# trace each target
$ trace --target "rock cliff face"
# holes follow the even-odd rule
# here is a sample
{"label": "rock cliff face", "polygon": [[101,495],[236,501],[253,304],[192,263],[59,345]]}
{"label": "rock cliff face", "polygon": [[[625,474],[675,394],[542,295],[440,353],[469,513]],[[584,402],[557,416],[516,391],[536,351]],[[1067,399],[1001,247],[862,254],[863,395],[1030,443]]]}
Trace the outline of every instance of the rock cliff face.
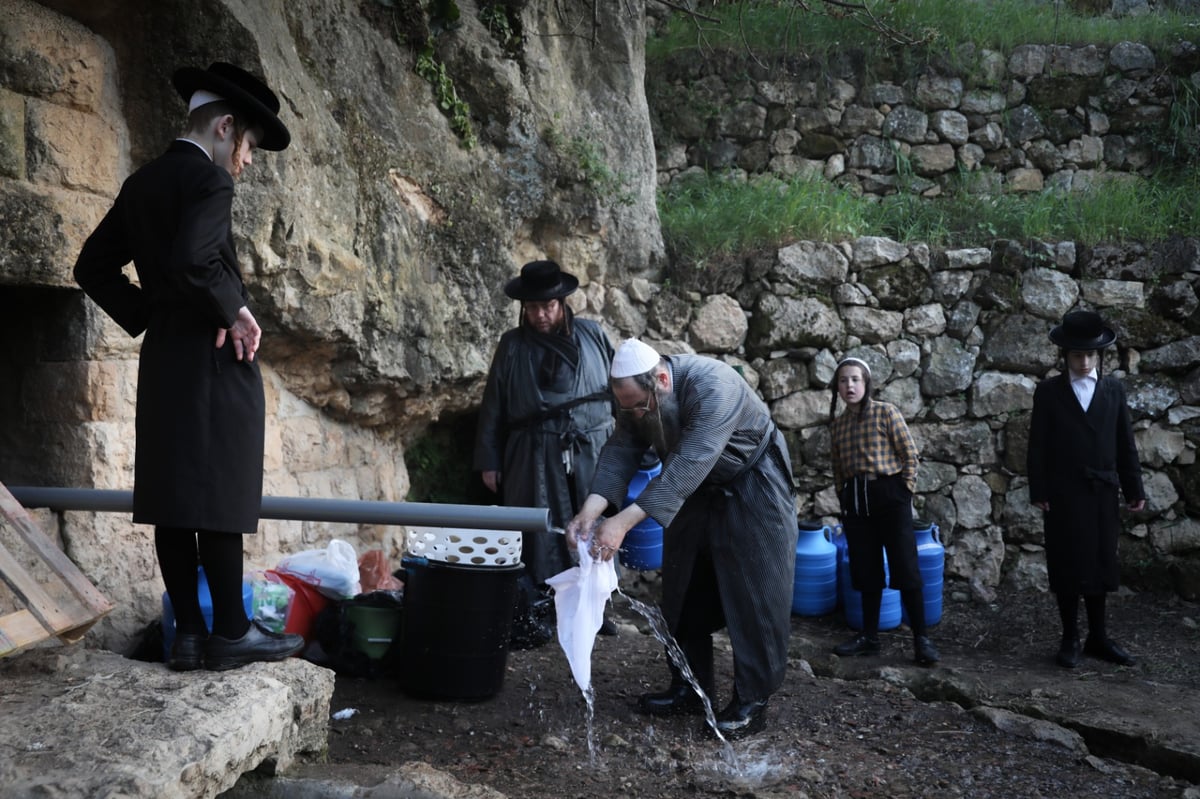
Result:
{"label": "rock cliff face", "polygon": [[[70,272],[80,247],[131,169],[157,155],[179,131],[185,111],[168,78],[180,65],[230,60],[264,76],[279,94],[294,143],[285,153],[261,153],[239,185],[234,217],[240,256],[265,335],[261,358],[268,370],[267,494],[402,500],[408,488],[402,441],[445,413],[472,407],[498,335],[513,322],[515,310],[500,288],[526,260],[552,256],[581,279],[580,312],[603,310],[603,284],[655,276],[663,253],[654,200],[654,154],[643,88],[644,21],[635,3],[593,22],[590,5],[574,2],[459,3],[457,20],[429,19],[417,5],[370,0],[99,2],[92,0],[7,0],[0,9],[0,297],[6,343],[0,351],[0,482],[128,488],[132,479],[132,427],[137,346],[76,290]],[[122,606],[106,627],[126,637],[156,609],[154,561],[144,530],[132,530],[124,517],[67,514],[59,531],[72,555]],[[391,549],[390,531],[271,522],[248,545],[252,558],[269,567],[279,553],[322,544],[333,534]],[[452,126],[455,109],[470,125]]]}

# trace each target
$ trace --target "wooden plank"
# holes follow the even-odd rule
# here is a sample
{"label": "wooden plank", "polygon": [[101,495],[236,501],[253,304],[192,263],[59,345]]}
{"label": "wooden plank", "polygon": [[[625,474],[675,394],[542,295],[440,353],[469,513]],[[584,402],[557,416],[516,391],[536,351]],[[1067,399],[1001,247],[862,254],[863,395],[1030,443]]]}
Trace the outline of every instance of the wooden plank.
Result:
{"label": "wooden plank", "polygon": [[95,618],[77,627],[57,633],[57,637],[63,642],[69,644],[77,643],[86,633],[99,619]]}
{"label": "wooden plank", "polygon": [[0,516],[8,520],[21,538],[33,551],[62,581],[79,599],[91,614],[87,619],[78,620],[71,626],[76,626],[101,617],[113,609],[112,603],[104,596],[38,526],[34,520],[2,483],[0,483]]}
{"label": "wooden plank", "polygon": [[44,640],[48,637],[45,629],[28,610],[24,609],[0,617],[0,658]]}
{"label": "wooden plank", "polygon": [[29,576],[4,545],[0,542],[0,576],[25,605],[27,610],[35,617],[48,632],[56,634],[63,631],[67,631],[88,621],[89,617],[76,618],[63,611],[36,581]]}
{"label": "wooden plank", "polygon": [[0,617],[0,658],[55,635],[68,644],[78,641],[95,622],[113,609],[113,605],[39,527],[34,520],[5,487],[0,483],[0,525],[14,530],[18,537],[51,572],[51,578],[69,589],[79,602],[68,601],[65,607],[48,594],[45,588],[27,573],[18,560],[0,542],[0,578],[27,607]]}

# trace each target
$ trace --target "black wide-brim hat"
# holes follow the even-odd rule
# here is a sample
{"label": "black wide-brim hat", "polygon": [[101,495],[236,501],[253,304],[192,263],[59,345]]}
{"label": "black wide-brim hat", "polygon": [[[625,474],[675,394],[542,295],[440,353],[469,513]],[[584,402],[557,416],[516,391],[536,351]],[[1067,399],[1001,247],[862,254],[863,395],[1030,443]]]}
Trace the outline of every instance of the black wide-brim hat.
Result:
{"label": "black wide-brim hat", "polygon": [[551,260],[541,260],[527,263],[522,267],[520,276],[509,281],[505,286],[504,291],[511,298],[523,301],[540,301],[563,298],[576,290],[579,284],[578,279],[568,273],[563,272],[558,264]]}
{"label": "black wide-brim hat", "polygon": [[275,93],[261,81],[246,71],[232,64],[214,61],[206,70],[195,67],[185,67],[176,71],[172,78],[173,84],[186,104],[197,90],[206,90],[221,97],[247,116],[249,121],[259,126],[264,133],[257,146],[262,149],[279,152],[290,144],[290,132],[278,117],[280,103]]}
{"label": "black wide-brim hat", "polygon": [[1111,328],[1105,325],[1099,314],[1092,311],[1074,311],[1065,315],[1062,323],[1051,330],[1049,336],[1052,342],[1065,350],[1084,351],[1105,349],[1116,341],[1116,334]]}

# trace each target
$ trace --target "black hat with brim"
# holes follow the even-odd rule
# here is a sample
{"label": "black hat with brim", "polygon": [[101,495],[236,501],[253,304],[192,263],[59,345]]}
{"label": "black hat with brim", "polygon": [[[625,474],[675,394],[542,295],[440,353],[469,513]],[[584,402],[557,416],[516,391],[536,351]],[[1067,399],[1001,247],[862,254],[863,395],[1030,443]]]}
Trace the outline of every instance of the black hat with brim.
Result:
{"label": "black hat with brim", "polygon": [[1051,341],[1063,349],[1074,351],[1087,351],[1104,349],[1115,342],[1116,334],[1111,328],[1105,325],[1100,315],[1092,311],[1074,311],[1065,315],[1062,323],[1051,330],[1049,336]]}
{"label": "black hat with brim", "polygon": [[278,117],[280,103],[275,93],[257,78],[237,66],[222,62],[215,62],[206,70],[194,67],[185,67],[174,72],[172,83],[186,104],[197,90],[205,90],[219,96],[248,117],[248,121],[259,126],[264,134],[256,146],[262,149],[279,152],[290,144],[290,133]]}
{"label": "black hat with brim", "polygon": [[520,276],[509,281],[505,286],[505,293],[511,298],[523,301],[543,301],[553,299],[560,299],[572,293],[578,288],[579,282],[573,275],[563,272],[558,264],[551,260],[541,260],[528,263],[522,267]]}

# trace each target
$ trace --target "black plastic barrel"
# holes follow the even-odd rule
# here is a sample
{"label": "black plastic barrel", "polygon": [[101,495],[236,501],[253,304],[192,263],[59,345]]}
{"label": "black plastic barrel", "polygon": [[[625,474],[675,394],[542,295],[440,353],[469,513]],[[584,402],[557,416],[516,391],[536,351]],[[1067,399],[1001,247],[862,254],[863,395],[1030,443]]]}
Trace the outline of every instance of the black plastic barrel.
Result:
{"label": "black plastic barrel", "polygon": [[495,695],[501,689],[506,666],[518,578],[524,567],[521,563],[505,566],[485,566],[443,563],[422,558],[405,558],[402,562],[404,574],[404,611],[398,663],[400,685],[407,692],[417,697],[468,701],[479,701]]}

